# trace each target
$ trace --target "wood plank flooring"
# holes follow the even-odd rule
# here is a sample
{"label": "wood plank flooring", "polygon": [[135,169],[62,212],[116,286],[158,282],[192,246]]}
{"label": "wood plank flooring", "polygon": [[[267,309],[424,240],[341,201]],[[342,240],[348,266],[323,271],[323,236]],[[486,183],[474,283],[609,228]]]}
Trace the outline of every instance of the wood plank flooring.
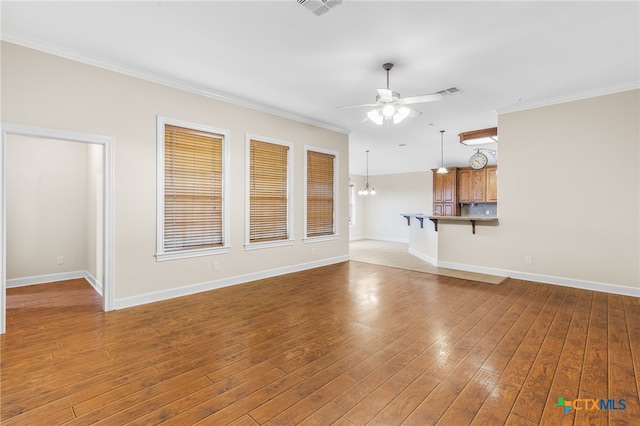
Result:
{"label": "wood plank flooring", "polygon": [[[187,425],[191,424],[214,425],[529,425],[640,425],[640,299],[509,279],[497,285],[352,261],[110,313],[100,311],[100,298],[83,279],[7,290],[8,331],[1,338],[0,418],[2,425]],[[574,405],[567,413],[557,404],[560,397]]]}

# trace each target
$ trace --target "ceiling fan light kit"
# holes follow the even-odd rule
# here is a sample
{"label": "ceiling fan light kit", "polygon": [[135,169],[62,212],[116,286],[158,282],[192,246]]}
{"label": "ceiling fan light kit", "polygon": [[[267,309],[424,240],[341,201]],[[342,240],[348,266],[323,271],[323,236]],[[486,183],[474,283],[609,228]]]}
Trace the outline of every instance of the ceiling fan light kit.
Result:
{"label": "ceiling fan light kit", "polygon": [[392,91],[389,87],[389,72],[393,67],[393,63],[386,63],[382,66],[387,74],[387,84],[386,89],[377,89],[376,103],[370,104],[355,105],[338,107],[339,108],[370,107],[375,107],[367,113],[367,118],[376,124],[381,125],[386,122],[396,124],[400,123],[409,116],[418,117],[423,113],[406,106],[412,104],[429,102],[441,100],[443,95],[456,93],[461,90],[455,88],[447,89],[434,93],[412,97],[402,98],[398,92]]}
{"label": "ceiling fan light kit", "polygon": [[367,116],[370,120],[376,124],[381,125],[383,124],[384,118],[383,116],[378,109],[370,110],[367,114]]}

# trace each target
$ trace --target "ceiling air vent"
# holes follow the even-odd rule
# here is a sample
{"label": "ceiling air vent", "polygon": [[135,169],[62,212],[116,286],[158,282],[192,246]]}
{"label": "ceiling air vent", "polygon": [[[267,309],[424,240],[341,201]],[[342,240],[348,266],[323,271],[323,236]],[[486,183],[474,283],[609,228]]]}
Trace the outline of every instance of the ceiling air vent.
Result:
{"label": "ceiling air vent", "polygon": [[437,93],[443,96],[450,95],[461,92],[461,90],[457,87],[450,87],[452,88],[445,89],[438,92]]}
{"label": "ceiling air vent", "polygon": [[319,16],[327,12],[332,8],[342,3],[342,0],[297,0],[298,3],[306,8],[317,16]]}

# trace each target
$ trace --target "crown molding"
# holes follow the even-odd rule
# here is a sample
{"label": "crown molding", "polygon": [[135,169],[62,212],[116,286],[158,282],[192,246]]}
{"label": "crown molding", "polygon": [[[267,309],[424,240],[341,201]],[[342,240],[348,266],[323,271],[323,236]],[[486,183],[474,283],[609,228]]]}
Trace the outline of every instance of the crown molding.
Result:
{"label": "crown molding", "polygon": [[132,77],[169,87],[192,93],[220,101],[267,113],[284,118],[315,126],[340,133],[349,134],[349,130],[326,122],[320,121],[272,106],[246,99],[215,91],[205,87],[196,85],[160,74],[146,71],[102,59],[56,45],[7,31],[1,31],[0,40],[71,60]]}
{"label": "crown molding", "polygon": [[609,86],[602,88],[556,97],[527,102],[519,103],[495,110],[498,115],[543,107],[591,98],[599,96],[607,95],[621,92],[638,89],[640,88],[640,81],[634,81],[612,86]]}

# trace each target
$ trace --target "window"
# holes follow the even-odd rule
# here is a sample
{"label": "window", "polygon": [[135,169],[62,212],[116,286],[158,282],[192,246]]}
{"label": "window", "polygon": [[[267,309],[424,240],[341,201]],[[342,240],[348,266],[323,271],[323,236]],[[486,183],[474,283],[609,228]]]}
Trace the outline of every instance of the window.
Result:
{"label": "window", "polygon": [[337,187],[337,153],[325,150],[306,148],[305,166],[306,172],[305,237],[310,238],[332,238],[337,236],[336,220],[335,220],[337,201],[335,188]]}
{"label": "window", "polygon": [[224,200],[226,181],[225,177],[228,133],[222,130],[176,120],[158,117],[157,133],[158,165],[158,213],[157,260],[167,260],[229,251],[226,245],[227,226],[226,221],[226,208]]}
{"label": "window", "polygon": [[247,135],[247,203],[248,207],[246,222],[245,242],[247,248],[254,248],[287,244],[291,244],[291,192],[290,185],[292,148],[290,143],[257,136]]}

